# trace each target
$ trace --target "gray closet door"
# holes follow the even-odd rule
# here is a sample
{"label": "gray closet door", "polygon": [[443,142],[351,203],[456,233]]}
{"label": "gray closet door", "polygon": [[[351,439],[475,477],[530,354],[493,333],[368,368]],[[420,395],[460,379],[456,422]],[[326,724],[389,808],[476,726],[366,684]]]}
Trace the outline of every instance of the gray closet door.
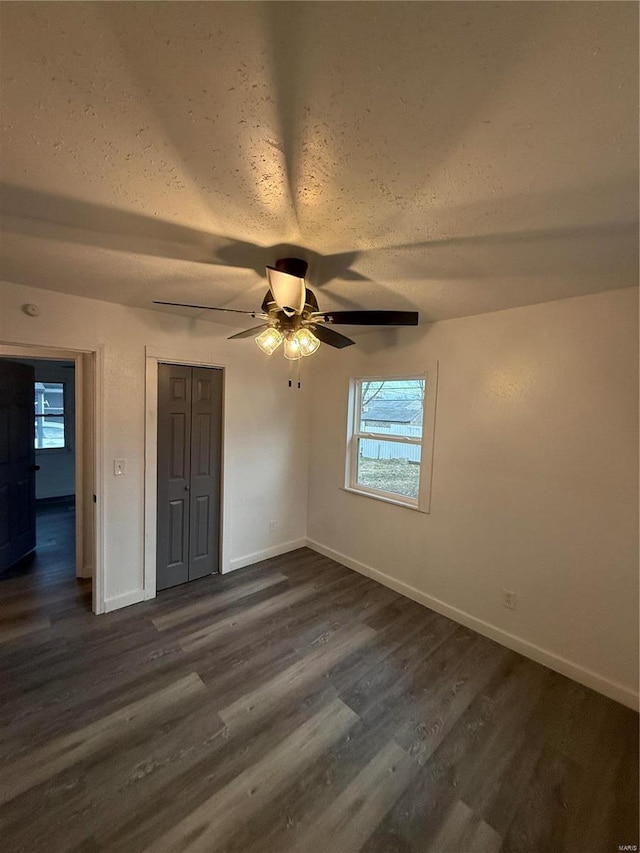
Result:
{"label": "gray closet door", "polygon": [[157,590],[188,581],[189,537],[190,443],[191,433],[191,368],[177,365],[159,365],[158,412],[157,567]]}
{"label": "gray closet door", "polygon": [[34,369],[30,366],[9,361],[0,361],[0,571],[6,570],[36,547],[35,480],[35,459],[34,428],[35,412]]}
{"label": "gray closet door", "polygon": [[159,365],[158,410],[157,589],[161,590],[218,571],[220,470],[221,458],[222,371],[178,365]]}
{"label": "gray closet door", "polygon": [[189,565],[189,581],[218,571],[219,551],[219,509],[221,451],[222,371],[208,368],[192,368],[191,416],[191,454]]}

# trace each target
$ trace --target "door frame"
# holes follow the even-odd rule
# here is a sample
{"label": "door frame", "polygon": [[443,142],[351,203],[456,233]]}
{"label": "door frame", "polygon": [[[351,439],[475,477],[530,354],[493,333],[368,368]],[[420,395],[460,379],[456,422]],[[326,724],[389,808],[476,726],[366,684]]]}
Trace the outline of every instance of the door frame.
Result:
{"label": "door frame", "polygon": [[227,543],[224,506],[225,438],[226,428],[226,365],[206,360],[187,354],[183,357],[176,356],[175,351],[167,355],[157,348],[146,346],[145,351],[145,420],[144,509],[144,574],[143,587],[145,600],[156,598],[157,518],[157,438],[158,416],[158,365],[161,363],[218,369],[222,371],[221,456],[220,481],[219,574],[228,572]]}
{"label": "door frame", "polygon": [[[104,575],[104,528],[102,490],[103,398],[103,366],[104,360],[102,346],[91,349],[62,348],[0,342],[0,358],[15,358],[74,361],[75,371],[75,468],[76,511],[75,515],[76,565],[76,577],[85,577],[90,569],[92,580],[92,612],[98,614],[105,612]],[[92,512],[94,516],[93,543],[87,543],[85,520]],[[85,404],[93,403],[93,425],[85,423]],[[92,432],[93,454],[85,454],[85,441]],[[87,494],[85,480],[93,483],[93,494]],[[87,553],[91,558],[91,566],[84,565]],[[89,388],[85,392],[85,380]],[[89,375],[85,375],[88,367]]]}

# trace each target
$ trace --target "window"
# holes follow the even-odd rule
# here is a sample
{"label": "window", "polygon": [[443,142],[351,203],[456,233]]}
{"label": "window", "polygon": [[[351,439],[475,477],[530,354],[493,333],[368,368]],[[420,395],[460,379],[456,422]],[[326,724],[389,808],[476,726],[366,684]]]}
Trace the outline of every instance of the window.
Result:
{"label": "window", "polygon": [[350,406],[345,489],[427,512],[429,508],[436,375],[434,371],[432,388],[427,374],[417,376],[386,378],[385,377],[352,379],[350,391]]}
{"label": "window", "polygon": [[35,382],[35,449],[44,449],[65,448],[65,389],[63,383]]}

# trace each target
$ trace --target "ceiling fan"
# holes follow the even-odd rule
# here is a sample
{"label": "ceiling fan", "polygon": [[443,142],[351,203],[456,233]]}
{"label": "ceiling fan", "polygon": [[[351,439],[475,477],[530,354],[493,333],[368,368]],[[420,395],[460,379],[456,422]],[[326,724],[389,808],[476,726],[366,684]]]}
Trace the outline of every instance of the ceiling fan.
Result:
{"label": "ceiling fan", "polygon": [[260,325],[230,336],[229,340],[253,337],[262,351],[270,355],[284,342],[284,357],[292,361],[310,355],[317,350],[321,342],[340,349],[355,344],[353,340],[332,329],[330,325],[416,326],[420,315],[415,311],[359,310],[320,311],[315,294],[306,286],[305,279],[308,265],[305,260],[297,258],[284,258],[276,261],[275,266],[267,266],[266,271],[269,287],[262,303],[260,312],[160,301],[154,301],[154,304],[222,311],[248,315],[265,321]]}

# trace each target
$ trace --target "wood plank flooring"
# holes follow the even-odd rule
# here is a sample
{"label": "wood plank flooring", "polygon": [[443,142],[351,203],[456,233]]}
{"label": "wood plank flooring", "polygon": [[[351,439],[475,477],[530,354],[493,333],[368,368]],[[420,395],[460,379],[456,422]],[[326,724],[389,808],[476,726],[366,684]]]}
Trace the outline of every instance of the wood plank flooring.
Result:
{"label": "wood plank flooring", "polygon": [[225,576],[213,576],[162,593],[155,600],[96,618],[87,611],[89,587],[77,581],[61,560],[48,572],[19,574],[0,582],[0,850],[4,853],[113,851],[117,853],[358,853],[610,853],[625,844],[638,844],[638,717],[634,713],[305,548]]}

